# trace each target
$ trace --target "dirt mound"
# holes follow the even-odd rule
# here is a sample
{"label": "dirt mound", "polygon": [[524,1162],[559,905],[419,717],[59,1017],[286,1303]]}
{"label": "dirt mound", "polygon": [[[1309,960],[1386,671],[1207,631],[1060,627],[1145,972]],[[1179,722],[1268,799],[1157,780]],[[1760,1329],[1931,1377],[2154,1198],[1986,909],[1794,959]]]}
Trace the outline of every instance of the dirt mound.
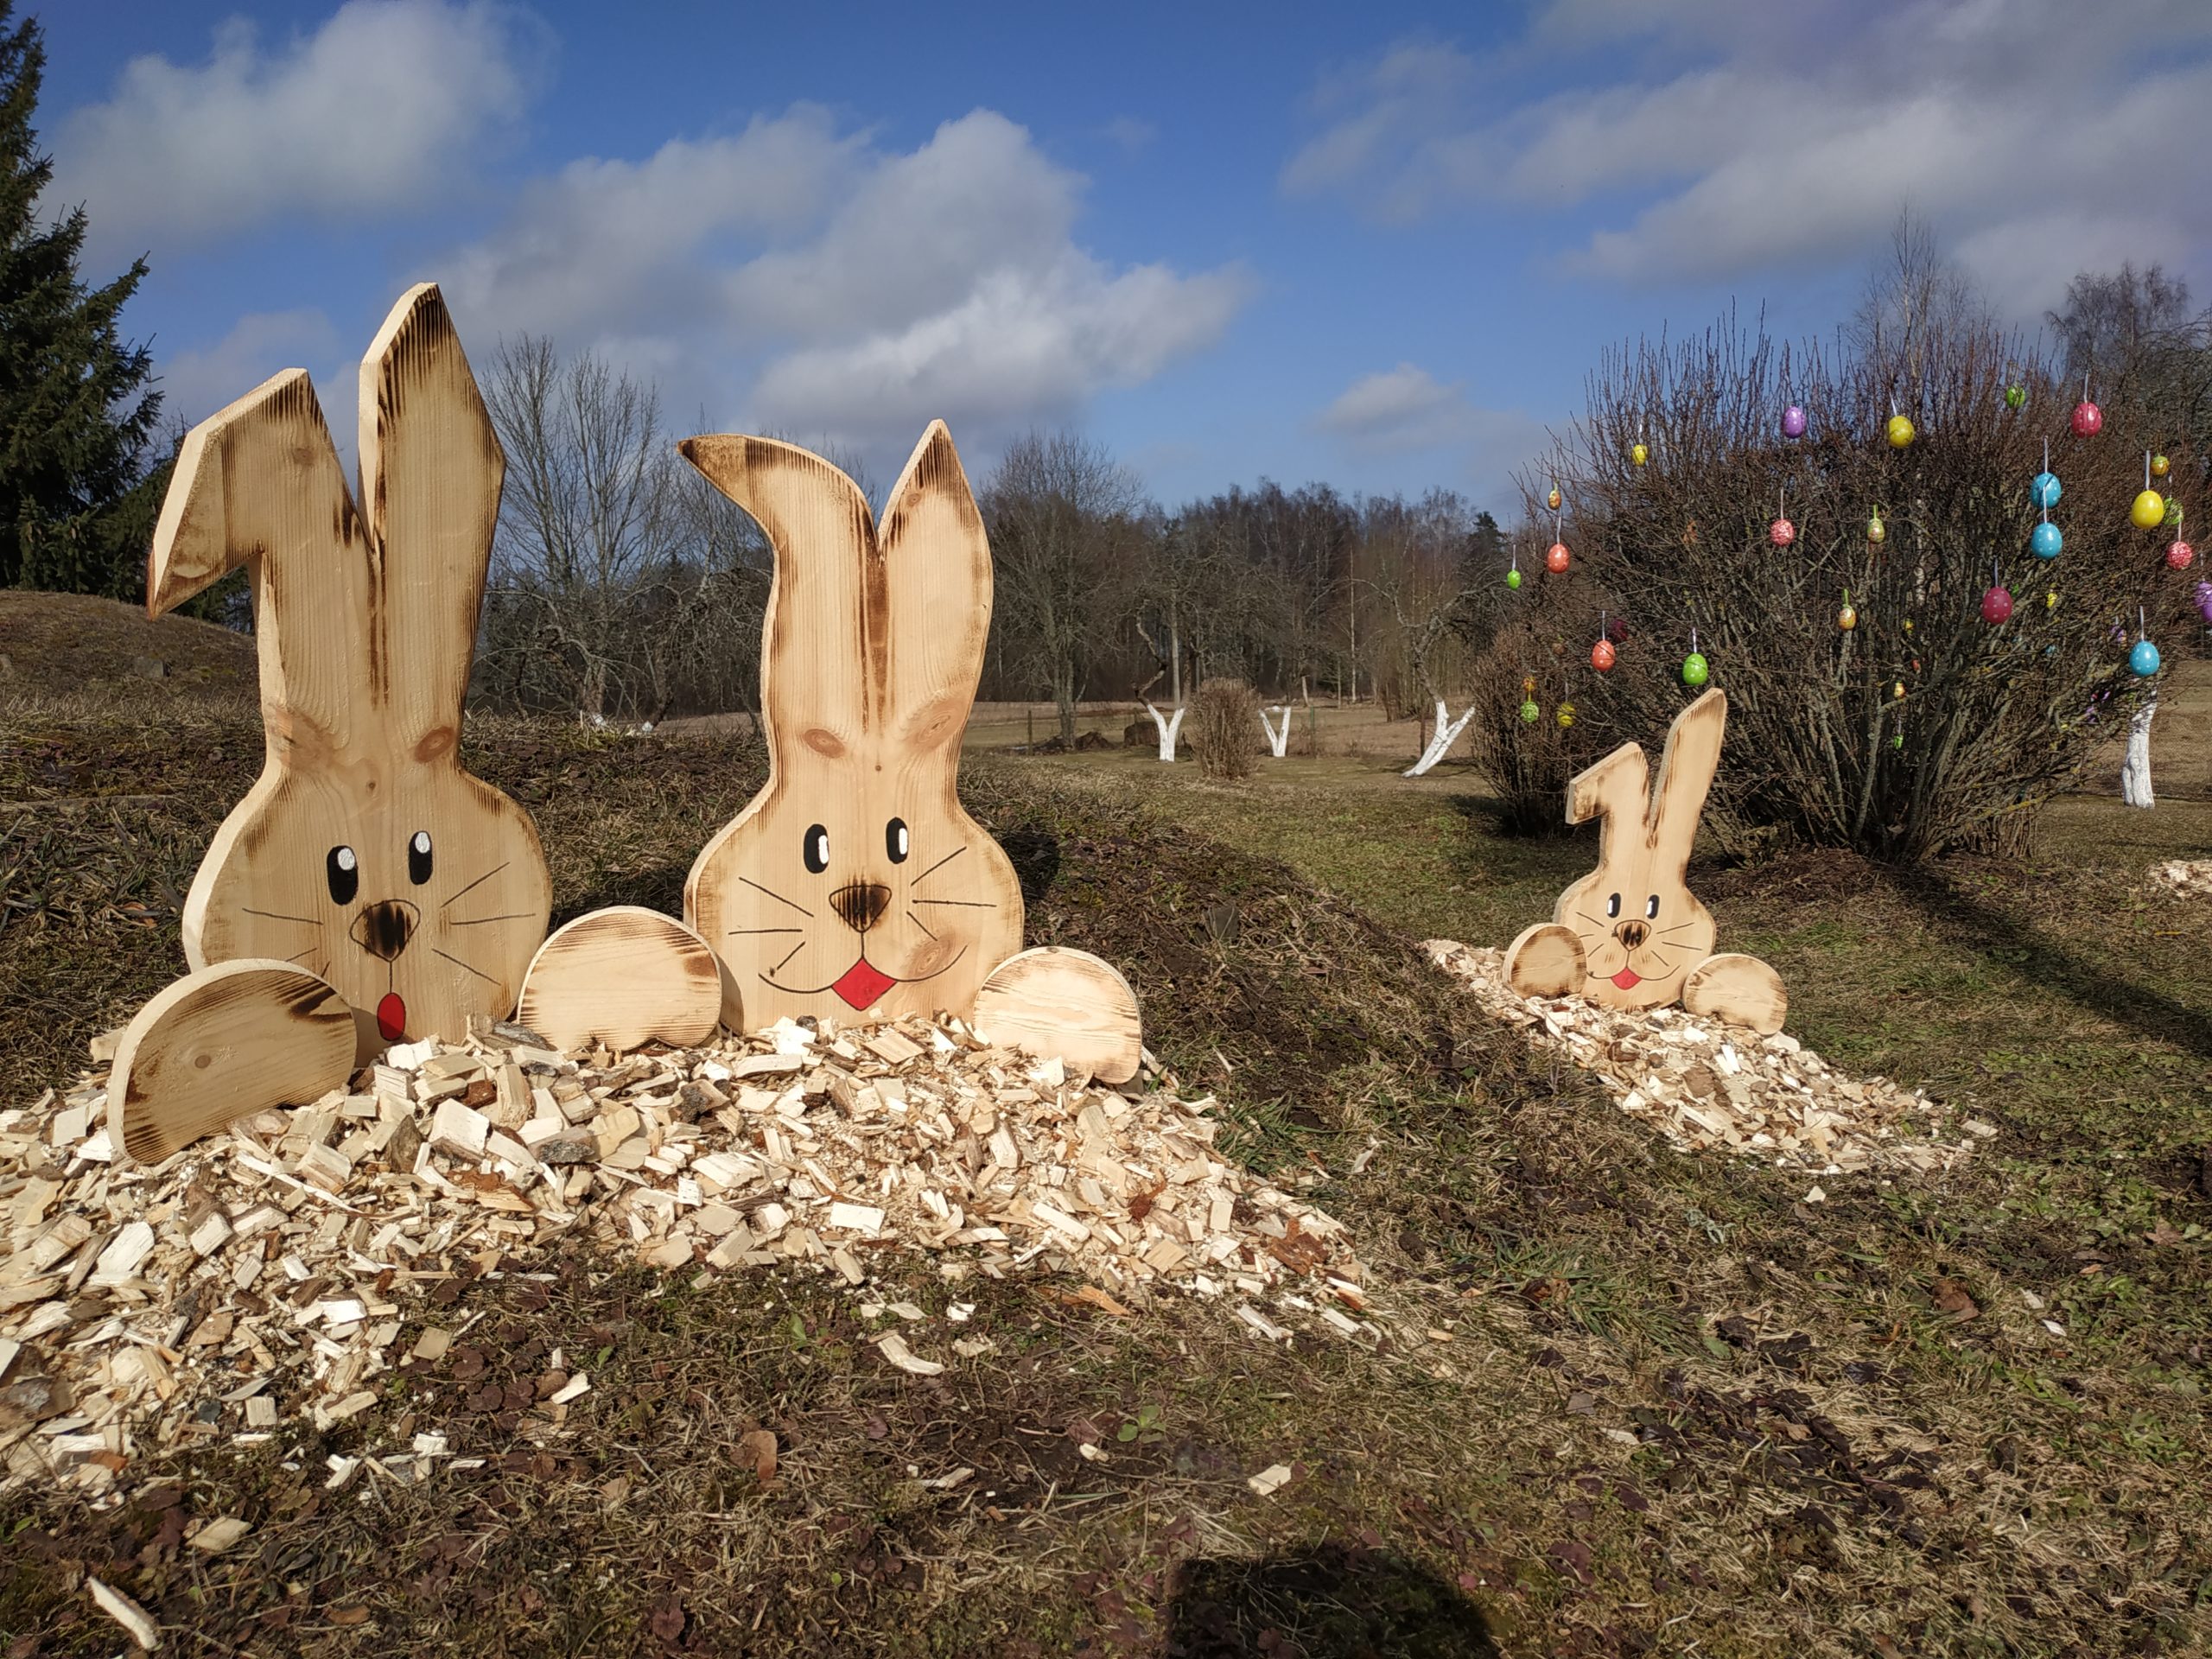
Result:
{"label": "dirt mound", "polygon": [[158,682],[200,693],[251,697],[257,683],[255,642],[251,636],[184,616],[147,617],[142,607],[95,596],[0,589],[0,690],[23,690],[62,696],[118,681]]}

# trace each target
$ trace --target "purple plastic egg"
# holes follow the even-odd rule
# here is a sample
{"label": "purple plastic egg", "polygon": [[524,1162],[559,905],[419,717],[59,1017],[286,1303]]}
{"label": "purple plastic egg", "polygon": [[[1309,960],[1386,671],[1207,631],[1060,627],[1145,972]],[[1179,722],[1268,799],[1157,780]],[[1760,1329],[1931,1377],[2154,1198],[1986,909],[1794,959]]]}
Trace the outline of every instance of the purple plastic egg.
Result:
{"label": "purple plastic egg", "polygon": [[1782,418],[1782,429],[1784,435],[1794,439],[1802,435],[1807,427],[1807,416],[1802,407],[1793,403],[1786,408]]}
{"label": "purple plastic egg", "polygon": [[2212,626],[2212,581],[2198,582],[2193,592],[2199,614],[2208,626]]}

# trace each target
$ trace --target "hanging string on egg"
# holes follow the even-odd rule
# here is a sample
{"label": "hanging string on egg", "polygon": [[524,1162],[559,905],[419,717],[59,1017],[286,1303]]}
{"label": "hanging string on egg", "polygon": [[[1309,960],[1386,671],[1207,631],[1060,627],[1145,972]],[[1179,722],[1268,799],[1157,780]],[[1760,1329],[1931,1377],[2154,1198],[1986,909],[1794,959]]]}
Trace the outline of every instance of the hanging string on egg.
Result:
{"label": "hanging string on egg", "polygon": [[1517,550],[1510,555],[1510,568],[1504,581],[1510,590],[1518,591],[1522,583],[1522,577],[1517,568]]}
{"label": "hanging string on egg", "polygon": [[1615,664],[1618,657],[1605,622],[1606,613],[1601,609],[1601,623],[1599,637],[1591,649],[1590,658],[1592,667],[1601,672],[1610,671]]}
{"label": "hanging string on egg", "polygon": [[1548,550],[1546,557],[1547,569],[1554,575],[1564,574],[1568,569],[1571,562],[1569,551],[1562,538],[1559,513],[1554,512],[1554,540]]}
{"label": "hanging string on egg", "polygon": [[1892,398],[1892,412],[1887,423],[1886,433],[1888,442],[1892,448],[1901,450],[1910,445],[1916,435],[1913,423],[1897,408],[1896,400]]}
{"label": "hanging string on egg", "polygon": [[2071,417],[2071,429],[2077,437],[2094,436],[2101,429],[2103,416],[2097,404],[2089,398],[2089,374],[2085,370],[2082,400],[2074,409]]}
{"label": "hanging string on egg", "polygon": [[1705,657],[1698,652],[1697,630],[1693,626],[1692,650],[1683,661],[1681,671],[1681,678],[1688,686],[1695,687],[1705,684],[1709,677],[1709,666]]}
{"label": "hanging string on egg", "polygon": [[2139,606],[2139,633],[2137,641],[2130,652],[2129,667],[2137,677],[2147,678],[2156,675],[2160,668],[2160,655],[2156,645],[2148,639],[2144,609]]}
{"label": "hanging string on egg", "polygon": [[1983,595],[1980,606],[1980,613],[1984,621],[1993,626],[2000,625],[2012,617],[2015,603],[2008,589],[2002,584],[2001,573],[1996,560],[1993,559],[1993,584]]}
{"label": "hanging string on egg", "polygon": [[2131,522],[2139,529],[2150,530],[2162,526],[2166,516],[2166,503],[2158,492],[2151,486],[2152,471],[2152,454],[2147,449],[2145,454],[2144,488],[2134,499],[2130,509]]}
{"label": "hanging string on egg", "polygon": [[1839,628],[1847,633],[1856,629],[1858,620],[1857,613],[1851,601],[1849,591],[1847,588],[1843,594],[1843,602],[1837,618]]}
{"label": "hanging string on egg", "polygon": [[1787,548],[1796,540],[1796,529],[1786,515],[1786,480],[1777,493],[1777,517],[1770,526],[1770,539],[1772,545],[1777,549]]}

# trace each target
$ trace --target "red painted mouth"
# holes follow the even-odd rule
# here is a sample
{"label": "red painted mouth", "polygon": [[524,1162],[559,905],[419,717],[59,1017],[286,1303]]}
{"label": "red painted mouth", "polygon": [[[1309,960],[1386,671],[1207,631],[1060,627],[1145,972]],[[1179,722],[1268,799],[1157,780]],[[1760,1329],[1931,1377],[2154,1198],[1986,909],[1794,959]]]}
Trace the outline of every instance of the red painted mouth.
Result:
{"label": "red painted mouth", "polygon": [[400,1040],[405,1034],[406,1009],[403,999],[395,992],[386,994],[380,1001],[375,1012],[379,1035],[389,1043]]}
{"label": "red painted mouth", "polygon": [[1641,982],[1641,976],[1630,969],[1625,967],[1612,977],[1612,982],[1619,988],[1624,991],[1630,989]]}
{"label": "red painted mouth", "polygon": [[855,1010],[865,1012],[898,982],[861,957],[830,988]]}

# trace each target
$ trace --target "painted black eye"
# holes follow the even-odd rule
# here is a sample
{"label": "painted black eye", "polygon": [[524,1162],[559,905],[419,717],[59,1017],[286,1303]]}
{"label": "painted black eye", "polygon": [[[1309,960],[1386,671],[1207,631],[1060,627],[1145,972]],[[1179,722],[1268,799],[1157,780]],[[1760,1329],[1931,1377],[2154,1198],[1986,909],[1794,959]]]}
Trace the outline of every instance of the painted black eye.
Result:
{"label": "painted black eye", "polygon": [[327,887],[334,902],[341,906],[350,904],[357,895],[359,886],[358,858],[351,846],[339,845],[331,849],[327,855],[326,870]]}
{"label": "painted black eye", "polygon": [[910,837],[908,826],[902,818],[894,817],[887,823],[886,831],[887,854],[893,864],[906,862],[910,852]]}
{"label": "painted black eye", "polygon": [[418,887],[429,880],[433,868],[433,855],[431,837],[426,830],[418,830],[410,841],[408,848],[408,867],[410,881]]}
{"label": "painted black eye", "polygon": [[1621,896],[1618,892],[1609,896],[1606,909],[1608,918],[1618,918],[1621,911]]}
{"label": "painted black eye", "polygon": [[1655,919],[1658,912],[1660,900],[1658,895],[1653,894],[1649,897],[1645,908],[1645,915],[1648,919]]}
{"label": "painted black eye", "polygon": [[827,830],[818,823],[810,827],[805,833],[803,843],[803,858],[808,870],[817,874],[827,870],[829,861],[829,840]]}

